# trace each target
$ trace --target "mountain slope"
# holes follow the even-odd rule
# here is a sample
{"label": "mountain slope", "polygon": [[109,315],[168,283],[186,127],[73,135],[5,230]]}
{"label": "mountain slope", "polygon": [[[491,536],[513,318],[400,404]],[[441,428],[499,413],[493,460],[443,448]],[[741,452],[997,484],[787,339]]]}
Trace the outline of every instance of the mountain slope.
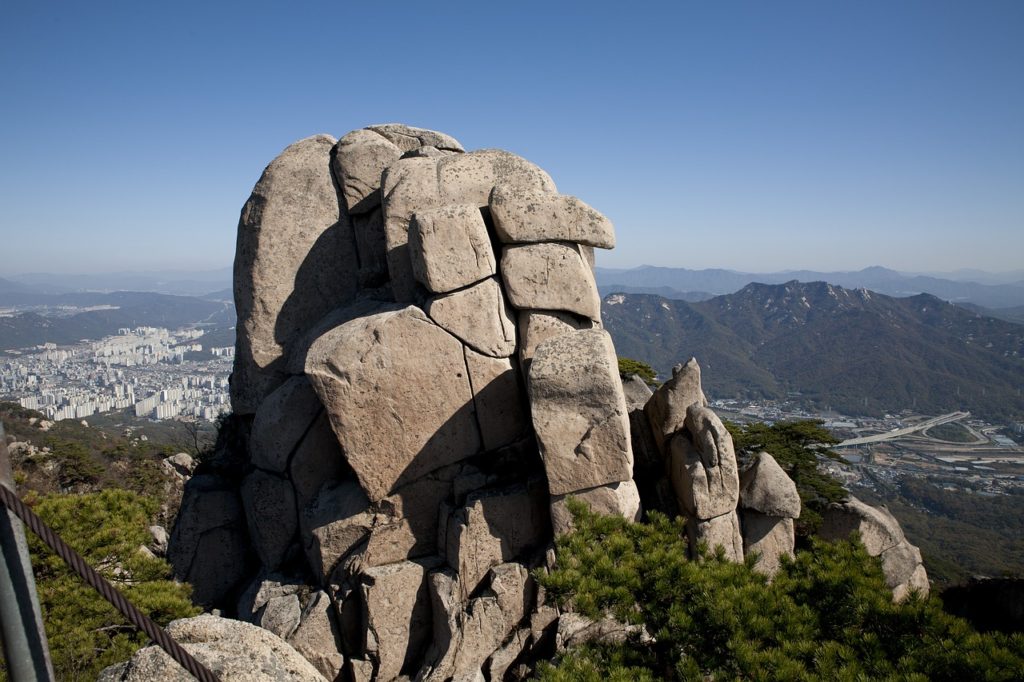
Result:
{"label": "mountain slope", "polygon": [[968,302],[993,308],[1003,308],[1024,305],[1024,283],[1018,282],[993,284],[949,279],[931,276],[906,274],[876,266],[850,272],[793,271],[778,273],[747,273],[718,269],[694,270],[679,268],[643,266],[627,270],[596,268],[595,273],[597,281],[602,290],[628,291],[647,290],[657,287],[681,291],[705,291],[720,295],[733,293],[750,283],[782,284],[794,280],[806,282],[821,281],[848,288],[862,288],[892,296],[906,296],[922,293],[929,293],[945,300]]}
{"label": "mountain slope", "polygon": [[234,324],[234,309],[230,303],[144,292],[117,292],[109,294],[69,294],[42,298],[50,306],[88,306],[105,305],[111,308],[63,316],[42,315],[35,312],[25,312],[0,318],[0,351],[27,347],[49,342],[59,344],[71,344],[83,339],[97,339],[114,334],[122,327],[155,326],[173,329],[199,322],[212,325],[228,326]]}
{"label": "mountain slope", "polygon": [[978,315],[926,294],[898,299],[863,290],[853,291],[821,282],[806,284],[792,282],[780,285],[751,284],[736,293],[693,304],[646,295],[612,295],[604,300],[603,317],[620,354],[649,362],[664,375],[674,363],[695,355],[706,369],[705,381],[711,395],[782,398],[793,393],[819,408],[828,405],[846,412],[872,414],[914,407],[922,411],[968,410],[989,415],[1024,416],[1024,403],[1019,392],[1024,383],[1024,326]]}

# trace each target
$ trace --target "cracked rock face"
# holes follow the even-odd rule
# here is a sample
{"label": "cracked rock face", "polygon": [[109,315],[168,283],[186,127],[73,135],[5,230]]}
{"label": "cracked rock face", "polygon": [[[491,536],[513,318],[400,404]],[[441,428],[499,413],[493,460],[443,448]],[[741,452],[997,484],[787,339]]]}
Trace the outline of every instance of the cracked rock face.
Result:
{"label": "cracked rock face", "polygon": [[[246,617],[285,637],[323,675],[358,680],[495,678],[553,647],[558,614],[529,577],[551,551],[553,537],[572,528],[567,499],[576,497],[596,510],[638,520],[644,489],[634,481],[632,420],[643,425],[643,472],[672,471],[661,497],[676,498],[689,515],[692,540],[723,547],[730,559],[743,560],[738,472],[730,437],[704,400],[697,361],[686,363],[650,399],[634,390],[628,407],[611,338],[601,327],[600,300],[593,274],[594,249],[614,246],[612,223],[581,199],[559,194],[550,176],[531,162],[501,150],[466,151],[446,134],[397,124],[359,129],[339,138],[319,134],[291,145],[268,165],[241,212],[235,267],[238,341],[231,385],[236,438],[221,445],[215,471],[190,479],[168,552],[177,577],[191,581],[198,602]],[[792,500],[764,497],[780,483],[774,470],[771,485],[758,479],[748,495],[753,513],[789,513]],[[886,557],[904,585],[920,581],[905,550]],[[759,552],[779,544],[778,534],[764,530],[747,542]]]}
{"label": "cracked rock face", "polygon": [[[578,198],[559,194],[549,175],[527,160],[501,150],[464,151],[458,141],[441,133],[389,123],[353,131],[339,138],[318,135],[293,144],[268,166],[241,213],[235,273],[239,348],[231,384],[235,415],[246,415],[246,442],[221,481],[198,477],[179,522],[175,564],[209,606],[230,600],[271,572],[310,589],[269,597],[250,618],[296,643],[297,650],[324,673],[384,681],[428,672],[431,679],[462,678],[505,669],[545,635],[532,623],[542,611],[528,571],[542,564],[555,530],[567,529],[566,497],[575,494],[600,512],[639,518],[639,497],[633,480],[629,420],[610,336],[600,329],[600,301],[593,275],[593,247],[612,248],[615,236],[609,220]],[[248,544],[256,561],[210,580],[206,570],[226,564]]]}

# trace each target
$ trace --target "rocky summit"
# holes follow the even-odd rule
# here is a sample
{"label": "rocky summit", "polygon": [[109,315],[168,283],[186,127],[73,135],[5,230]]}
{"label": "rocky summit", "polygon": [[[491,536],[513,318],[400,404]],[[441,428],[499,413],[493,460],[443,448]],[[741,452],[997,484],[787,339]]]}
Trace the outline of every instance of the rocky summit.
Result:
{"label": "rocky summit", "polygon": [[[441,133],[391,123],[355,131],[339,139],[322,134],[295,142],[267,167],[242,210],[236,251],[237,352],[231,383],[233,415],[221,430],[217,451],[189,481],[168,553],[178,577],[193,583],[196,602],[261,627],[330,680],[516,680],[554,649],[557,633],[581,630],[580,616],[556,610],[530,575],[553,565],[553,537],[573,528],[566,502],[574,496],[600,512],[638,521],[642,505],[685,513],[691,542],[719,546],[734,561],[756,551],[759,569],[770,574],[793,549],[793,520],[801,510],[794,485],[767,452],[741,472],[728,431],[706,404],[696,359],[682,366],[652,395],[643,385],[624,391],[611,338],[602,327],[591,249],[614,246],[612,223],[580,199],[559,194],[549,174],[523,158],[498,150],[466,151],[454,138]],[[882,538],[876,551],[895,572],[891,586],[900,594],[923,584],[919,560],[889,516],[853,501],[835,512],[831,527],[837,535],[855,527]],[[217,645],[217,657],[254,655],[241,640]]]}

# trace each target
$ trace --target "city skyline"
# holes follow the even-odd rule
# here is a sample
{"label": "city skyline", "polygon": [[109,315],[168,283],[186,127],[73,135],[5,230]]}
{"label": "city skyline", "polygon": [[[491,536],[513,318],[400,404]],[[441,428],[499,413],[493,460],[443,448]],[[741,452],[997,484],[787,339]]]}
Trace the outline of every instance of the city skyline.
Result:
{"label": "city skyline", "polygon": [[264,166],[290,142],[322,131],[337,136],[372,123],[396,121],[449,132],[468,148],[503,147],[548,170],[563,192],[578,196],[613,219],[617,249],[597,254],[600,267],[663,266],[769,272],[789,270],[850,271],[877,265],[905,272],[1020,271],[1024,261],[1024,82],[1018,76],[1024,60],[1024,5],[1012,2],[807,3],[635,4],[626,9],[579,5],[502,7],[463,3],[405,8],[392,20],[368,6],[340,9],[324,2],[289,6],[218,3],[216,7],[187,3],[162,8],[120,3],[81,7],[9,6],[0,11],[0,82],[9,101],[0,138],[6,157],[0,167],[0,277],[36,272],[81,273],[218,269],[232,261],[239,210]]}

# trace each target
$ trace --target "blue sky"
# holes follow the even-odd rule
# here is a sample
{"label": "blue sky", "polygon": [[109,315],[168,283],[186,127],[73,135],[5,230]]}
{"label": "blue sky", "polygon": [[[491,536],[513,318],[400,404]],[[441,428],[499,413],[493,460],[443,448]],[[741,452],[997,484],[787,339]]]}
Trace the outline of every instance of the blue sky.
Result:
{"label": "blue sky", "polygon": [[70,2],[11,0],[0,5],[0,237],[0,276],[31,271],[85,272],[223,267],[232,261],[238,212],[262,169],[286,144],[317,132],[339,135],[367,124],[398,121],[448,132],[469,148],[500,147],[519,153],[549,171],[562,191],[579,196],[615,221],[619,246],[598,258],[603,266],[661,265],[765,271],[804,268],[835,270],[881,265],[903,270],[1024,270],[1024,2],[1010,1],[548,3]]}

